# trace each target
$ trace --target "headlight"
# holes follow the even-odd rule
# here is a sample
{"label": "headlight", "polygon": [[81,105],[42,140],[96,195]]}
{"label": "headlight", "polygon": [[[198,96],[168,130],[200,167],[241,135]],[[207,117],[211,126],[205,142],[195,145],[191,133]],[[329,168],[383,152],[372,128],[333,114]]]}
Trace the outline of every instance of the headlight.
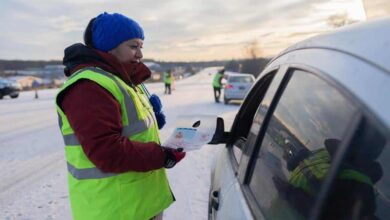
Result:
{"label": "headlight", "polygon": [[16,87],[15,88],[21,89],[21,87],[20,83],[14,82],[16,83],[12,83],[12,87]]}

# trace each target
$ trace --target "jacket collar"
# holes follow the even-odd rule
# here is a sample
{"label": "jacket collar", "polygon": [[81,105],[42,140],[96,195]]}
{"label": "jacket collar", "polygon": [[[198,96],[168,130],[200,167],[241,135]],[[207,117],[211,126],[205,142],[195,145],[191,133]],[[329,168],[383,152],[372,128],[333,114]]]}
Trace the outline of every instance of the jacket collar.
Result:
{"label": "jacket collar", "polygon": [[112,55],[108,53],[97,50],[86,46],[80,43],[78,43],[70,46],[65,49],[65,55],[63,59],[63,64],[65,67],[64,71],[65,75],[69,77],[75,72],[83,68],[88,67],[97,67],[109,72],[117,76],[130,85],[137,85],[143,82],[151,76],[151,71],[143,62],[135,63],[124,64],[120,62]]}

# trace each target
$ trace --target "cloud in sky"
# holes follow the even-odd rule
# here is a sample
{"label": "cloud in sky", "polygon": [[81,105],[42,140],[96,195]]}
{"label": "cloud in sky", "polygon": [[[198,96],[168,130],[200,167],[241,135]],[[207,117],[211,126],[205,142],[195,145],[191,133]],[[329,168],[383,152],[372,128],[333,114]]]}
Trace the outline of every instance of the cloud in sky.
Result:
{"label": "cloud in sky", "polygon": [[30,1],[18,0],[2,0],[0,11],[0,25],[3,29],[0,38],[0,59],[32,59],[36,60],[57,59],[62,59],[64,48],[76,42],[81,42],[84,29],[90,19],[105,11],[112,13],[117,12],[124,14],[138,21],[144,29],[146,36],[144,47],[144,57],[168,61],[185,61],[216,60],[238,58],[242,58],[246,56],[244,49],[250,42],[258,41],[265,55],[270,56],[274,55],[293,43],[316,34],[332,29],[326,22],[328,17],[336,13],[347,13],[349,17],[358,20],[364,20],[365,16],[361,0],[280,0],[276,1],[256,0],[185,0],[181,1],[171,0],[160,1],[150,0],[134,0],[130,1],[120,0],[34,0]]}

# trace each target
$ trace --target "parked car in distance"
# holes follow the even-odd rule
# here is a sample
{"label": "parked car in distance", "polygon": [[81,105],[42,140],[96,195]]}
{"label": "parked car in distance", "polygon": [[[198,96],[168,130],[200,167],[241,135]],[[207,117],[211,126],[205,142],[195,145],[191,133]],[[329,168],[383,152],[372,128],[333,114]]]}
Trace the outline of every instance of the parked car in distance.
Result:
{"label": "parked car in distance", "polygon": [[17,98],[21,89],[21,85],[19,83],[3,78],[0,77],[0,99],[1,99],[5,96],[9,96],[12,98]]}
{"label": "parked car in distance", "polygon": [[242,73],[227,73],[225,77],[226,78],[226,82],[224,88],[224,104],[228,104],[230,100],[243,100],[251,87],[253,84],[255,80],[254,76],[250,74]]}
{"label": "parked car in distance", "polygon": [[390,57],[390,18],[351,25],[331,33],[309,39],[292,46],[271,60],[256,80],[237,113],[230,131],[224,131],[223,126],[219,126],[211,144],[220,144],[225,146],[212,171],[209,199],[209,219],[225,220],[234,219],[275,219],[280,220],[291,219],[390,219]]}

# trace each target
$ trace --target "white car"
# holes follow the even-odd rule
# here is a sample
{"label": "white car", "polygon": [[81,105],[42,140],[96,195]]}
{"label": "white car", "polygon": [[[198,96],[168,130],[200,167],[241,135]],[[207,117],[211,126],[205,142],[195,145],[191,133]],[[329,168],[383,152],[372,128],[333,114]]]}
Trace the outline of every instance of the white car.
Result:
{"label": "white car", "polygon": [[243,100],[253,84],[255,80],[254,76],[250,74],[242,73],[229,73],[227,74],[226,75],[226,81],[224,87],[224,103],[227,104],[232,100]]}
{"label": "white car", "polygon": [[320,36],[301,42],[286,50],[271,61],[257,79],[254,85],[246,97],[235,119],[230,132],[224,132],[221,119],[212,144],[226,144],[213,172],[210,191],[209,218],[222,220],[239,219],[390,219],[390,18],[348,26],[332,33]]}

